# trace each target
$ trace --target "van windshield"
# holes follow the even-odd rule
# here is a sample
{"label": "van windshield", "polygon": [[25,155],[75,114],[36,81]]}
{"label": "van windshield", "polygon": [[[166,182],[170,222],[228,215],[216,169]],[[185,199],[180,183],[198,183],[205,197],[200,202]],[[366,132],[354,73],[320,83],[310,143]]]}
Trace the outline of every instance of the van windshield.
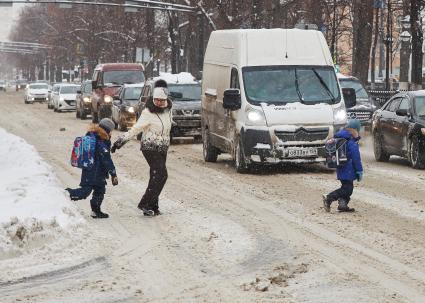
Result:
{"label": "van windshield", "polygon": [[110,71],[104,72],[103,78],[103,82],[105,86],[112,85],[116,85],[120,86],[124,84],[129,84],[140,83],[144,82],[144,75],[142,71],[138,70],[124,70],[120,71]]}
{"label": "van windshield", "polygon": [[354,89],[356,93],[356,97],[360,99],[368,99],[368,93],[360,82],[356,80],[350,79],[344,80],[346,79],[340,79],[340,84],[342,88],[350,88]]}
{"label": "van windshield", "polygon": [[300,102],[306,104],[312,104],[323,103],[334,104],[340,102],[341,98],[337,80],[333,67],[313,66],[262,66],[260,67],[246,67],[242,69],[245,91],[248,101],[254,104],[264,103],[273,104],[282,104]]}

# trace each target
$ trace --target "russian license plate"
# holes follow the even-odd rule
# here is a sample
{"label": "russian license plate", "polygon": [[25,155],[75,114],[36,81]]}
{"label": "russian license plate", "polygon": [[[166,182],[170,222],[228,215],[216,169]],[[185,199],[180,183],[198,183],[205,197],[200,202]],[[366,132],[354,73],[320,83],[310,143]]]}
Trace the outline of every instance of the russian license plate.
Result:
{"label": "russian license plate", "polygon": [[318,154],[318,150],[319,149],[311,147],[313,148],[308,148],[290,149],[288,155],[290,158],[303,157],[317,156]]}

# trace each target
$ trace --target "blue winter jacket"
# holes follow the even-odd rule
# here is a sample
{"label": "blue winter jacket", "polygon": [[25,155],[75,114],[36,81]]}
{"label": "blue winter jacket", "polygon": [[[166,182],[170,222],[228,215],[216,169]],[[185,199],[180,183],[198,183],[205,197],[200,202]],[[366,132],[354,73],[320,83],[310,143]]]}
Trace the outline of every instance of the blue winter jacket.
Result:
{"label": "blue winter jacket", "polygon": [[357,179],[356,172],[363,172],[358,142],[360,138],[354,138],[352,134],[348,130],[344,129],[340,131],[334,136],[337,138],[343,138],[347,140],[347,163],[342,167],[337,169],[337,179],[347,181],[353,181]]}
{"label": "blue winter jacket", "polygon": [[94,166],[90,170],[86,169],[82,169],[82,173],[80,186],[99,186],[106,185],[106,181],[109,177],[109,175],[116,176],[116,172],[115,167],[110,154],[111,142],[109,136],[104,129],[97,126],[91,129],[90,129],[87,135],[92,134],[96,135],[96,150],[94,160]]}

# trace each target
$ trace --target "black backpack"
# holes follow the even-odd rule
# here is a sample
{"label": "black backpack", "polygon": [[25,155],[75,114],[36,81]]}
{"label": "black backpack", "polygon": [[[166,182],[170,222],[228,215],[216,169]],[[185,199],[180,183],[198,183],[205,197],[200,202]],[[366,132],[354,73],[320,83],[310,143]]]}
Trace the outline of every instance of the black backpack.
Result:
{"label": "black backpack", "polygon": [[342,138],[332,138],[327,140],[325,144],[326,154],[326,164],[328,168],[339,168],[344,166],[347,162],[348,161],[347,156],[347,148],[348,142],[346,139]]}

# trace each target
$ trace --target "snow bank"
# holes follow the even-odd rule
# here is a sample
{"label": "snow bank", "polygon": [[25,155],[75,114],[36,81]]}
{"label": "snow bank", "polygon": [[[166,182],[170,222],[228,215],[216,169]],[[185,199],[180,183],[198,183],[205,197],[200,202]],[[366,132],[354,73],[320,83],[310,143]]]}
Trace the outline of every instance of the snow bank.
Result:
{"label": "snow bank", "polygon": [[79,223],[83,220],[66,196],[50,166],[44,162],[37,152],[35,148],[22,139],[5,131],[0,127],[0,234],[0,239],[17,237],[22,241],[28,233],[44,230],[48,227],[63,229],[75,224]]}
{"label": "snow bank", "polygon": [[159,77],[155,77],[154,79],[155,81],[160,79],[164,80],[168,83],[190,84],[197,83],[195,78],[191,73],[183,72],[178,74],[164,73],[161,72]]}

